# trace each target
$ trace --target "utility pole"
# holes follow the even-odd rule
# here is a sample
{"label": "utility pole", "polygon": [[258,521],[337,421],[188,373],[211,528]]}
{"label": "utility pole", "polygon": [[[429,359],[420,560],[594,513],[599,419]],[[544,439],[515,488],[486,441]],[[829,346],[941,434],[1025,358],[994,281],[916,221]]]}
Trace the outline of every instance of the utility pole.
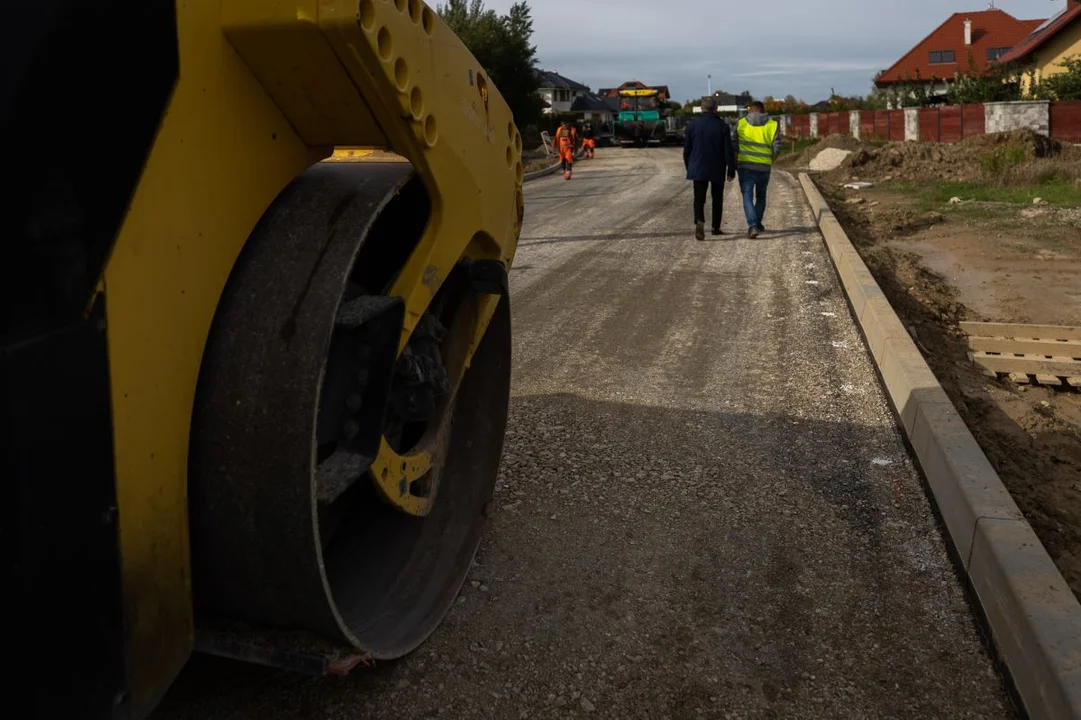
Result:
{"label": "utility pole", "polygon": [[712,96],[712,75],[707,73],[707,96]]}

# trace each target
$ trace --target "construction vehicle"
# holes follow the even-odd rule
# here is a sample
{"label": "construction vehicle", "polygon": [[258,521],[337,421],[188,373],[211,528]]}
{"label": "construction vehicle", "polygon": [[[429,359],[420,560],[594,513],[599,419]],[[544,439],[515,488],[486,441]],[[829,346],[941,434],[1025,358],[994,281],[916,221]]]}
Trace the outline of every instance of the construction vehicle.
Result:
{"label": "construction vehicle", "polygon": [[501,454],[509,397],[510,328],[508,276],[523,218],[521,138],[506,104],[475,59],[431,8],[418,0],[98,0],[42,0],[13,7],[2,30],[4,162],[18,178],[4,195],[3,470],[9,493],[2,529],[10,576],[5,588],[17,639],[9,681],[32,706],[15,714],[40,718],[146,718],[195,650],[316,673],[334,673],[413,651],[434,630],[459,591],[478,545]]}
{"label": "construction vehicle", "polygon": [[672,145],[682,145],[689,118],[685,115],[669,115],[664,119],[665,125],[665,144]]}
{"label": "construction vehicle", "polygon": [[622,147],[644,147],[651,143],[663,143],[666,137],[666,128],[663,109],[659,100],[658,91],[652,88],[620,89],[619,94],[620,109],[615,125],[615,137]]}

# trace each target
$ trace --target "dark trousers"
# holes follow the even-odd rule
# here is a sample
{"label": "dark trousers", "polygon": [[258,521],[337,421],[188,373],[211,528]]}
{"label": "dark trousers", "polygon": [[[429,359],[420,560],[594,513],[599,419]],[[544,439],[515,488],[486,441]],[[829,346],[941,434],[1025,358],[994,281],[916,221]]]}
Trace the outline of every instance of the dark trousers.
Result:
{"label": "dark trousers", "polygon": [[711,191],[712,213],[712,229],[720,229],[722,220],[724,189],[724,180],[716,181],[693,181],[694,198],[693,207],[695,223],[705,223],[705,207],[707,188]]}

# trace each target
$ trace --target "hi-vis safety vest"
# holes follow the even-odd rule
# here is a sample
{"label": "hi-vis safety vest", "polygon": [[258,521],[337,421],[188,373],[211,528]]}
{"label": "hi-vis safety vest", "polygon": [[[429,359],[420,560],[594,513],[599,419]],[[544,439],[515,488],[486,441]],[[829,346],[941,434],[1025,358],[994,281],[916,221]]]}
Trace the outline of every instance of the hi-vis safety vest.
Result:
{"label": "hi-vis safety vest", "polygon": [[770,168],[773,163],[773,144],[779,130],[778,123],[772,119],[762,126],[753,126],[744,117],[737,126],[738,147],[737,164],[759,164]]}

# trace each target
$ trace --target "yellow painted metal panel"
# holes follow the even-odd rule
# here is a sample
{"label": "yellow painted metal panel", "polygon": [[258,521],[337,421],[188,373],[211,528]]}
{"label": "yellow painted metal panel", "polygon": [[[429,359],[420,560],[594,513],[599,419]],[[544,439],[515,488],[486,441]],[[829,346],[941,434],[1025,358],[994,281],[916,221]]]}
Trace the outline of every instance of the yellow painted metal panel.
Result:
{"label": "yellow painted metal panel", "polygon": [[417,1],[319,0],[319,22],[346,69],[364,97],[395,150],[410,160],[423,180],[432,202],[432,218],[417,248],[395,283],[392,293],[406,300],[406,321],[401,341],[402,348],[445,278],[477,236],[489,240],[472,246],[490,257],[507,260],[512,257],[520,228],[516,196],[520,189],[522,170],[520,159],[521,141],[508,107],[494,88],[489,88],[482,67],[429,7]]}
{"label": "yellow painted metal panel", "polygon": [[[227,35],[290,121],[308,140],[332,138],[336,145],[386,145],[411,162],[424,183],[432,204],[431,220],[411,259],[400,273],[392,293],[406,300],[406,320],[400,343],[402,347],[452,268],[470,247],[472,256],[508,261],[514,254],[521,221],[521,139],[506,103],[489,83],[481,66],[431,8],[418,0],[280,0],[225,0],[223,14]],[[320,123],[348,84],[354,86],[370,114],[343,138],[331,132],[334,123]],[[338,60],[331,64],[312,34],[315,22]],[[318,48],[317,61],[292,62],[298,48]],[[362,137],[374,127],[383,133],[379,138]]]}
{"label": "yellow painted metal panel", "polygon": [[[163,693],[191,651],[193,633],[187,510],[187,460],[191,413],[203,349],[219,298],[235,259],[260,216],[289,181],[336,145],[355,146],[335,159],[360,158],[372,147],[389,147],[413,163],[432,200],[432,216],[423,238],[393,287],[408,307],[402,346],[447,275],[463,255],[511,261],[523,217],[521,139],[508,109],[475,60],[428,6],[416,0],[226,0],[178,3],[181,77],[105,273],[121,544],[133,714],[140,715]],[[484,332],[497,299],[482,300],[471,350]]]}
{"label": "yellow painted metal panel", "polygon": [[280,190],[315,159],[221,34],[218,2],[178,2],[180,79],[105,273],[124,598],[130,656],[130,690],[133,715],[154,704],[188,657],[193,642],[186,490],[190,415],[204,344],[219,297],[237,255],[255,223]]}

